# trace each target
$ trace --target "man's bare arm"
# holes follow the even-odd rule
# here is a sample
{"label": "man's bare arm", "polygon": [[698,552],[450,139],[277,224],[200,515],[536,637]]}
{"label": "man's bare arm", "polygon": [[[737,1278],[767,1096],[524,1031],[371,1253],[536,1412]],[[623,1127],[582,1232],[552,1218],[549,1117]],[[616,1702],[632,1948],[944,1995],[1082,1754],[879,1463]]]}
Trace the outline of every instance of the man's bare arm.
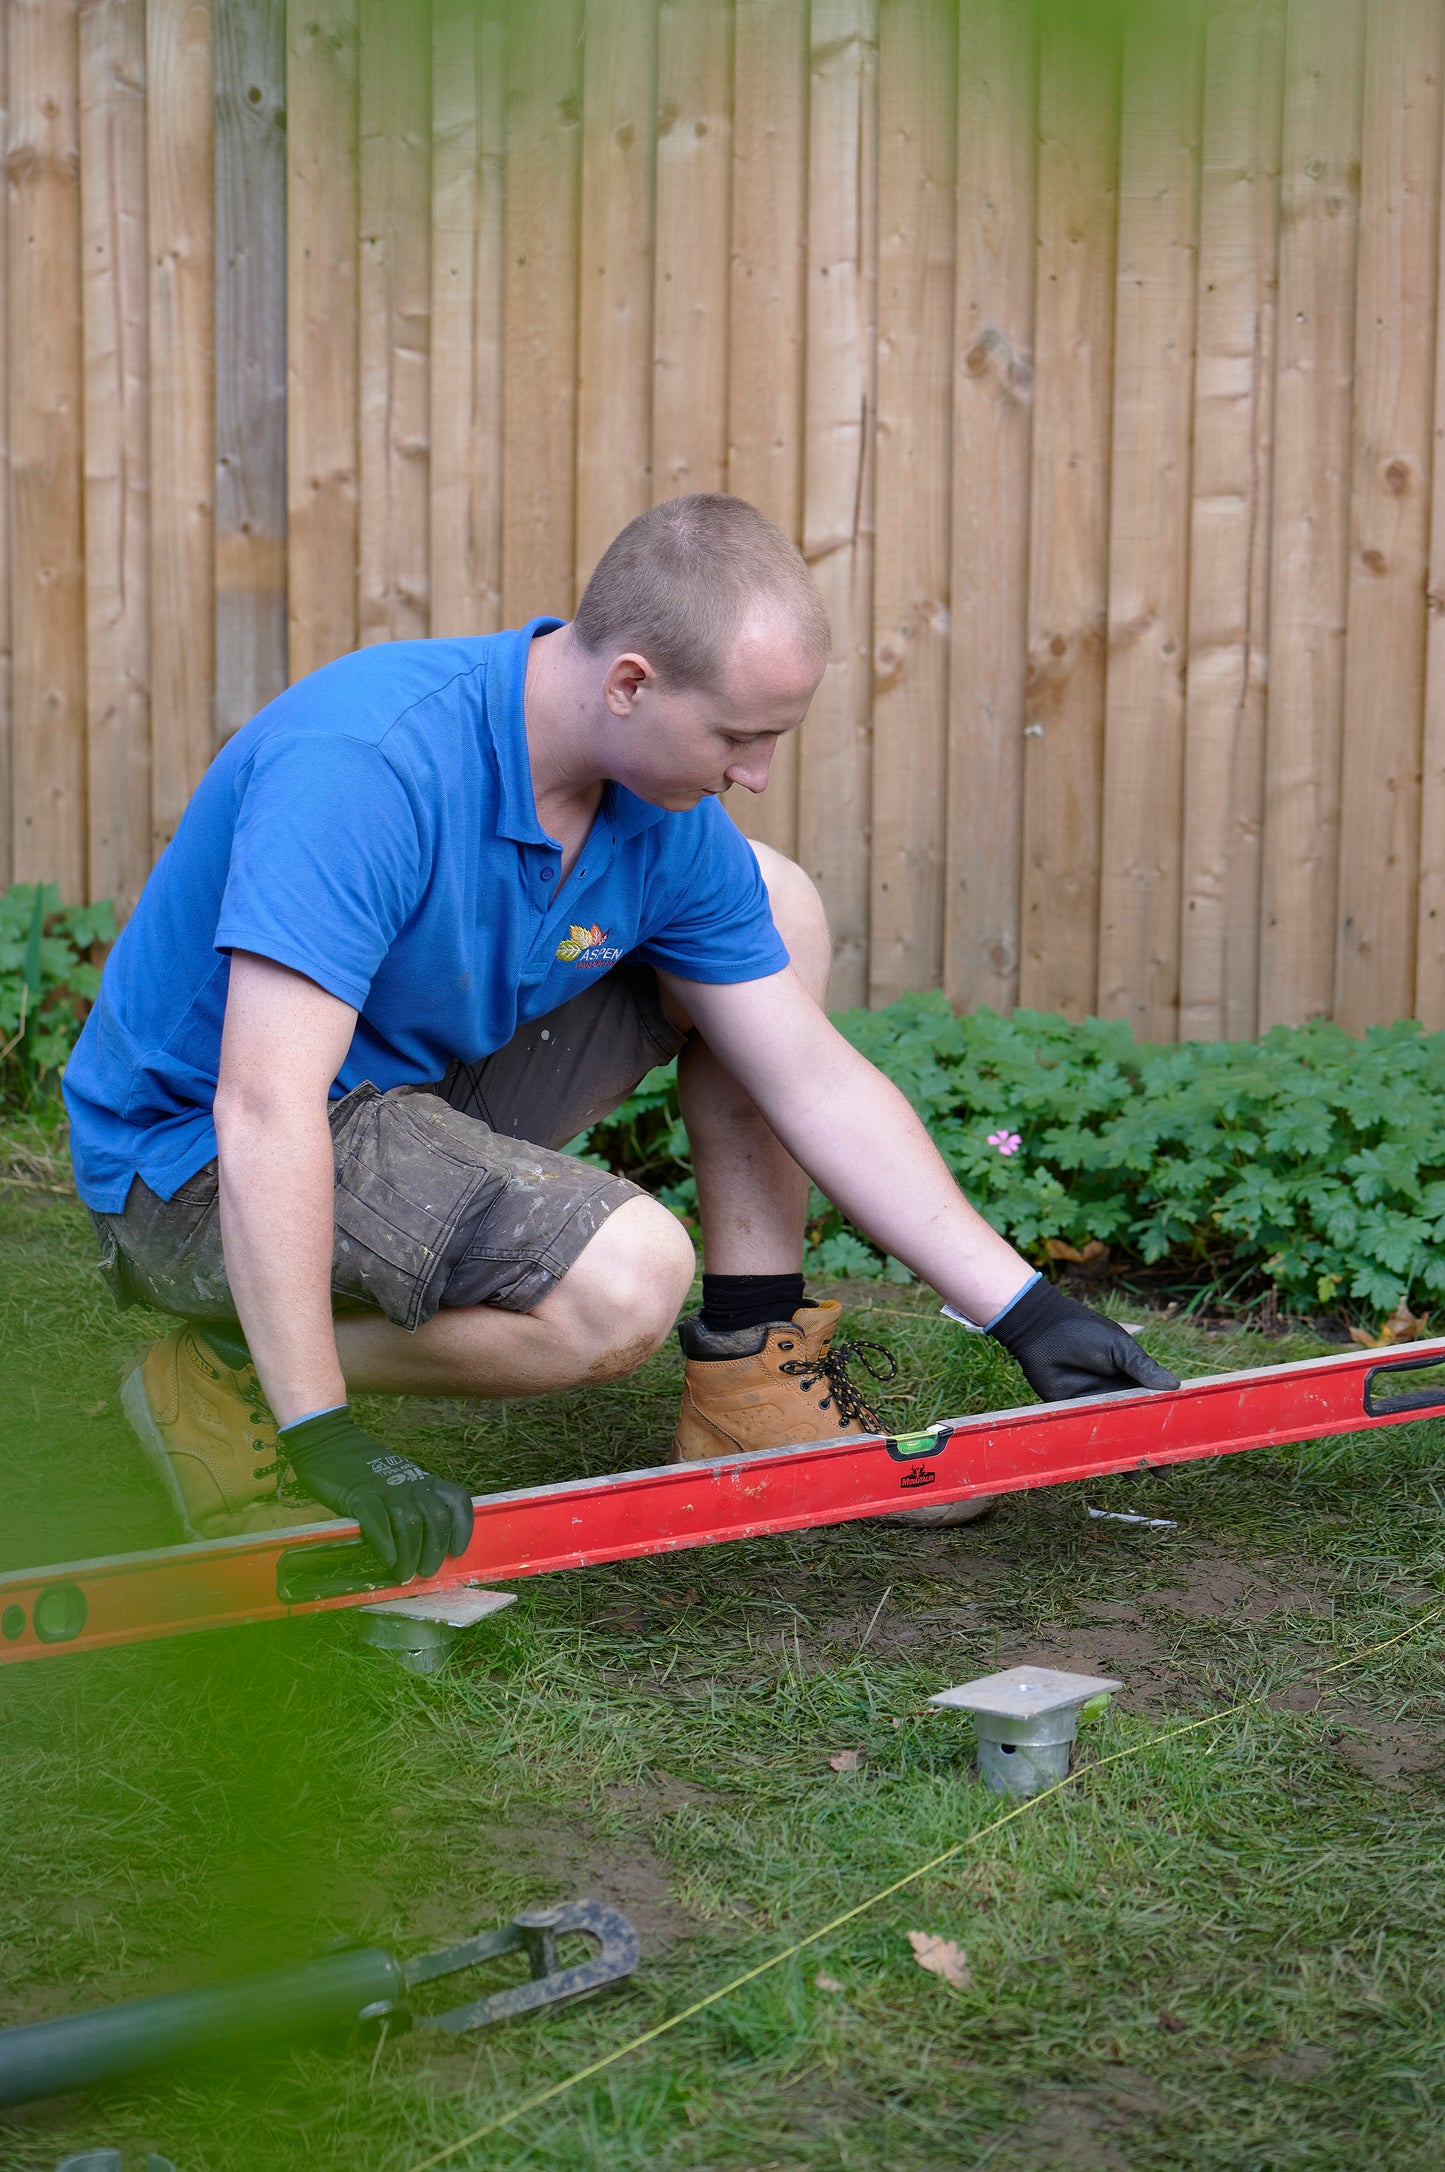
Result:
{"label": "man's bare arm", "polygon": [[790,968],[765,980],[729,985],[701,984],[663,975],[665,983],[719,1058],[747,1089],[784,1145],[830,1199],[873,1238],[971,1319],[983,1325],[1009,1303],[1034,1273],[1025,1260],[973,1209],[957,1186],[919,1118],[901,1093],[838,1033]]}
{"label": "man's bare arm", "polygon": [[343,1404],[348,1397],[337,1353],[331,1308],[334,1196],[333,1160],[328,1121],[328,1092],[350,1046],[357,1013],[307,978],[258,955],[237,951],[232,958],[215,1107],[221,1226],[228,1278],[263,1388],[279,1425],[288,1425],[310,1412]]}
{"label": "man's bare arm", "polygon": [[334,1219],[334,1164],[328,1120],[328,1093],[350,1046],[357,1013],[303,976],[254,954],[233,951],[215,1109],[222,1236],[231,1292],[290,1465],[304,1492],[359,1524],[374,1550],[402,1582],[436,1573],[445,1554],[462,1554],[472,1531],[473,1507],[465,1488],[422,1469],[361,1430],[352,1418],[332,1324],[331,1295]]}
{"label": "man's bare arm", "polygon": [[744,1086],[793,1157],[855,1222],[979,1326],[990,1326],[1040,1396],[1049,1401],[1091,1393],[1173,1389],[1180,1383],[1122,1328],[1034,1275],[1020,1255],[977,1214],[960,1192],[919,1119],[899,1091],[842,1038],[790,969],[766,980],[715,987],[664,976],[670,995],[704,1034],[714,1054]]}

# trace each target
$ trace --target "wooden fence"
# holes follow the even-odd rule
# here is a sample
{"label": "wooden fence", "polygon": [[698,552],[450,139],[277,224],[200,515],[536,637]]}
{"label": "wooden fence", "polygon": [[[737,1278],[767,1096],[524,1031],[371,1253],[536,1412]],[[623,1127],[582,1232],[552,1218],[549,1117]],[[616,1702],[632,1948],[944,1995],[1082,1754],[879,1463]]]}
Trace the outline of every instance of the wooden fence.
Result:
{"label": "wooden fence", "polygon": [[860,1002],[941,983],[956,1000],[1129,1015],[1146,1035],[1215,1037],[1326,1012],[1353,1028],[1411,1012],[1445,1026],[1445,493],[1431,494],[1433,452],[1445,427],[1445,341],[1436,343],[1445,8],[1428,0],[692,0],[3,0],[7,215],[1,224],[0,875],[131,902],[217,742],[291,677],[360,642],[494,628],[544,608],[566,613],[610,534],[655,498],[724,487],[758,502],[803,544],[831,610],[836,655],[809,722],[744,820],[819,877],[837,930],[836,998]]}

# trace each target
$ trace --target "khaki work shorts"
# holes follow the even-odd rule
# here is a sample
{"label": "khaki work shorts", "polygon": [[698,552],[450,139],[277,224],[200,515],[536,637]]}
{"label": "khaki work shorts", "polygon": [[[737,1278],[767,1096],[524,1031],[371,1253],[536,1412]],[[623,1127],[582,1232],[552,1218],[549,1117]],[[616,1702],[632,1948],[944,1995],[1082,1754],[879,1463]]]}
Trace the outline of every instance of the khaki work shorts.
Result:
{"label": "khaki work shorts", "polygon": [[[473,1066],[457,1062],[435,1085],[398,1087],[384,1093],[363,1083],[329,1108],[336,1181],[332,1288],[336,1309],[377,1308],[398,1325],[413,1331],[444,1306],[494,1305],[516,1312],[529,1312],[556,1286],[609,1215],[641,1190],[558,1148],[617,1107],[649,1069],[677,1054],[685,1038],[664,1016],[653,970],[623,963],[563,1006],[522,1029],[507,1046]],[[188,1319],[234,1319],[221,1241],[216,1164],[213,1160],[164,1202],[137,1176],[120,1215],[94,1213],[103,1274],[121,1305],[141,1300]]]}

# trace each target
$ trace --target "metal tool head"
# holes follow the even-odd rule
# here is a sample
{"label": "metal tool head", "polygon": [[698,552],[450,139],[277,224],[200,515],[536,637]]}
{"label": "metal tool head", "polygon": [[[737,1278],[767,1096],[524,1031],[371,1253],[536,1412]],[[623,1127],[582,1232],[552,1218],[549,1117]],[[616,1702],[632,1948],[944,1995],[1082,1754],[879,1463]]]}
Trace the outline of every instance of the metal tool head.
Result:
{"label": "metal tool head", "polygon": [[[641,1958],[637,1932],[622,1912],[604,1903],[581,1901],[518,1915],[500,1929],[402,1965],[407,1987],[472,1967],[484,1959],[521,1949],[527,1952],[532,1980],[435,2016],[413,2018],[416,2028],[438,2028],[450,2034],[466,2033],[541,2007],[579,1997],[633,1974]],[[566,1968],[558,1966],[557,1938],[578,1931],[597,1939],[599,1951],[589,1959]]]}

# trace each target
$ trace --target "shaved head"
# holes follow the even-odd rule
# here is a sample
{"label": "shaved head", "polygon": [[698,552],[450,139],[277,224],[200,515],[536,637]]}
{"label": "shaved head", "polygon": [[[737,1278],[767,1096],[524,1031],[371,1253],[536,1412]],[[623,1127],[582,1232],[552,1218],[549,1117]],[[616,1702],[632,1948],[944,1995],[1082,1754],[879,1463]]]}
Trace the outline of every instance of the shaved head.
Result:
{"label": "shaved head", "polygon": [[719,493],[700,493],[668,500],[636,518],[611,543],[590,579],[573,620],[573,633],[591,656],[631,651],[646,657],[663,685],[675,688],[720,689],[744,625],[754,640],[764,626],[786,634],[815,678],[825,666],[831,644],[826,610],[802,555],[773,523],[745,500]]}

